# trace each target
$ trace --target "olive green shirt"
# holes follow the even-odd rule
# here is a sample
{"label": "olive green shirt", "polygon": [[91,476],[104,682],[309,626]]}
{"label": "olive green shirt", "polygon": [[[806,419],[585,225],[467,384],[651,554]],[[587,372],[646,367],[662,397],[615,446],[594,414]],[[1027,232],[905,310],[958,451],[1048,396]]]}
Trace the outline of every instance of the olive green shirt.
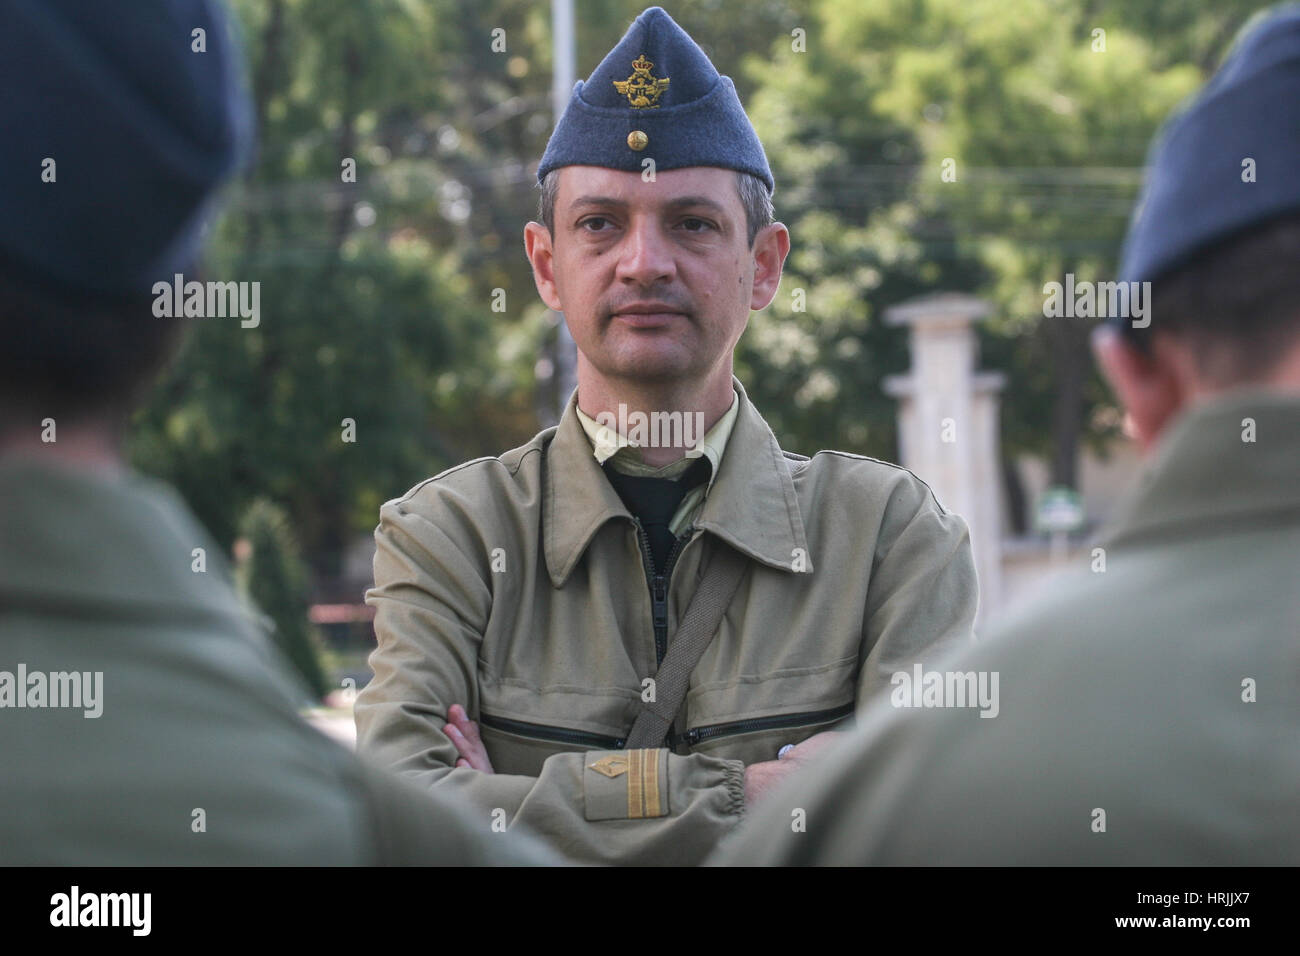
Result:
{"label": "olive green shirt", "polygon": [[996,625],[977,645],[933,667],[954,674],[1000,674],[998,716],[983,719],[976,708],[897,707],[888,694],[877,700],[850,739],[758,810],[715,861],[724,864],[976,864],[1267,865],[1300,863],[1300,564],[1300,396],[1251,389],[1232,392],[1185,413],[1161,442],[1144,478],[1119,507],[1113,525],[1072,574],[1054,581],[1034,603]]}
{"label": "olive green shirt", "polygon": [[0,865],[463,864],[551,862],[555,859],[522,834],[494,832],[489,820],[368,766],[302,721],[295,708],[305,692],[231,588],[223,555],[169,488],[127,472],[95,473],[29,460],[0,460]]}

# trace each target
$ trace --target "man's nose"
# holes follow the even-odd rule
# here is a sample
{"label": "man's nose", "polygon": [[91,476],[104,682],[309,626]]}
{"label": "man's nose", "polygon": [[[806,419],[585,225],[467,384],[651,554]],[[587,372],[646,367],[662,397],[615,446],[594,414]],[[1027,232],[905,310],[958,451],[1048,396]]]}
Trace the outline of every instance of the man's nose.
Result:
{"label": "man's nose", "polygon": [[671,240],[663,233],[660,223],[648,217],[638,217],[632,221],[622,242],[616,274],[617,278],[647,286],[666,280],[671,280],[675,275],[675,260]]}

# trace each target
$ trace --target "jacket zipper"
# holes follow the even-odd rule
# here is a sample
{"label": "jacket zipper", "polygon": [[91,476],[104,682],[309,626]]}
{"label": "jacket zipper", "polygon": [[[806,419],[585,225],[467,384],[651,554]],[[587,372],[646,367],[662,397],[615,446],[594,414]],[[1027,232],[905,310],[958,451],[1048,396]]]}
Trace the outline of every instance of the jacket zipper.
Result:
{"label": "jacket zipper", "polygon": [[682,536],[676,537],[665,562],[664,573],[654,574],[654,564],[647,533],[637,517],[633,516],[643,560],[644,569],[652,600],[652,615],[657,666],[661,664],[666,653],[667,635],[667,589],[673,567],[681,550],[690,539],[694,528],[690,526]]}
{"label": "jacket zipper", "polygon": [[[692,747],[700,742],[726,736],[763,730],[809,726],[832,721],[848,716],[856,709],[852,702],[833,709],[752,719],[698,727],[685,732],[680,739]],[[625,749],[626,739],[569,729],[526,722],[480,713],[480,722],[489,727],[523,736],[569,744],[582,745],[602,750]]]}
{"label": "jacket zipper", "polygon": [[832,721],[854,713],[855,705],[851,702],[832,709],[810,712],[749,719],[694,728],[685,732],[681,739],[693,746],[699,742],[720,737],[769,729],[788,728],[812,725]]}
{"label": "jacket zipper", "polygon": [[585,732],[566,728],[543,725],[494,716],[480,713],[480,722],[486,726],[523,736],[563,743],[588,746],[594,749],[604,750],[623,749],[626,743],[625,739]]}

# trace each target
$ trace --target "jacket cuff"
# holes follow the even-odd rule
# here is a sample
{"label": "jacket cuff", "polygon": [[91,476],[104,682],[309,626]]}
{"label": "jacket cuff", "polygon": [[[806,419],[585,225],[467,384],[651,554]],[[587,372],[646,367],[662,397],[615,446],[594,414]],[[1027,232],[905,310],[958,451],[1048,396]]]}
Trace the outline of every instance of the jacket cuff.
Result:
{"label": "jacket cuff", "polygon": [[737,760],[727,760],[724,772],[724,783],[728,798],[726,812],[743,818],[746,811],[744,780],[744,762]]}

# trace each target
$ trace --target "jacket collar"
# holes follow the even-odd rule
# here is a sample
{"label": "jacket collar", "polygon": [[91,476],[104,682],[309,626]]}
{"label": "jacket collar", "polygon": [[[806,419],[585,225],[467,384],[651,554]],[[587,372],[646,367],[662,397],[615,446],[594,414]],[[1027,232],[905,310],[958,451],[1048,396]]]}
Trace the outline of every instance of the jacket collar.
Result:
{"label": "jacket collar", "polygon": [[[716,476],[693,526],[712,533],[759,563],[792,573],[797,549],[805,556],[804,569],[813,570],[791,475],[792,464],[784,456],[769,426],[750,402],[740,382],[732,376],[740,407]],[[576,415],[576,390],[568,403],[546,451],[543,481],[543,541],[547,567],[554,587],[562,587],[600,527],[611,519],[631,517],[593,456],[592,447]]]}
{"label": "jacket collar", "polygon": [[[1300,516],[1300,396],[1254,388],[1233,391],[1191,409],[1174,423],[1136,487],[1125,497],[1099,541],[1112,546],[1169,534],[1206,532],[1216,527],[1232,527],[1244,520]],[[1247,418],[1254,421],[1254,441],[1243,441]]]}

